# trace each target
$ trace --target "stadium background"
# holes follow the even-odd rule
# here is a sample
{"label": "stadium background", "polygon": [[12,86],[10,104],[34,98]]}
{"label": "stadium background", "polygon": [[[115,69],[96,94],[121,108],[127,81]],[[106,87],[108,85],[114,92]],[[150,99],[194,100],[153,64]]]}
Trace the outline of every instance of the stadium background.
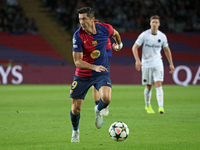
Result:
{"label": "stadium background", "polygon": [[175,72],[172,76],[168,74],[169,69],[166,57],[163,54],[163,59],[165,67],[165,84],[178,84],[182,85],[195,84],[200,84],[200,47],[199,43],[200,39],[200,12],[198,8],[199,4],[199,0],[188,0],[184,1],[174,0],[158,0],[154,1],[146,0],[126,0],[115,2],[111,0],[76,0],[72,1],[68,0],[29,0],[29,3],[25,0],[0,0],[0,84],[71,84],[75,69],[72,58],[72,45],[71,41],[73,32],[79,27],[76,9],[85,6],[91,6],[97,11],[96,16],[100,21],[112,24],[120,33],[125,47],[119,52],[113,51],[113,56],[110,60],[111,74],[112,84],[141,84],[141,72],[137,72],[134,67],[134,60],[131,49],[138,35],[144,30],[149,29],[149,19],[151,15],[158,14],[161,18],[161,25],[160,30],[166,33],[172,53],[174,62],[176,68]]}

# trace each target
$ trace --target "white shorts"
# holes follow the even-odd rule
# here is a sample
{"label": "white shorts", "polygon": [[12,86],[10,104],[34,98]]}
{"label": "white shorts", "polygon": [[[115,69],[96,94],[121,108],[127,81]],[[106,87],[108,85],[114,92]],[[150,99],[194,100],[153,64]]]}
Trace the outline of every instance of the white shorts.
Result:
{"label": "white shorts", "polygon": [[163,82],[164,77],[164,73],[163,66],[155,66],[157,67],[146,68],[142,68],[142,85],[148,85],[146,84],[150,85],[155,82],[157,81],[161,81]]}

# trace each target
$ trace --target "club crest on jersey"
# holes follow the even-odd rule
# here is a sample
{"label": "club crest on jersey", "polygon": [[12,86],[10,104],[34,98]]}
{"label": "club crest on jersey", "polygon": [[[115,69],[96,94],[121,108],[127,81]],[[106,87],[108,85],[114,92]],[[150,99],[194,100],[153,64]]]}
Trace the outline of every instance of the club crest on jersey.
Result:
{"label": "club crest on jersey", "polygon": [[92,45],[95,46],[97,46],[98,42],[97,44],[97,41],[92,41]]}
{"label": "club crest on jersey", "polygon": [[94,50],[91,54],[91,58],[95,59],[99,57],[100,55],[100,51],[98,50]]}

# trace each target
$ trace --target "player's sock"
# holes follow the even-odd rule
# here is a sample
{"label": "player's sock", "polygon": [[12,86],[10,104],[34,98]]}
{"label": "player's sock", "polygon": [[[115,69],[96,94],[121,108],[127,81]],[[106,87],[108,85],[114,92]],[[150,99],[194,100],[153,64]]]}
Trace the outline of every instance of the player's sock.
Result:
{"label": "player's sock", "polygon": [[73,129],[75,131],[79,130],[78,129],[80,117],[80,113],[76,115],[73,114],[71,110],[70,113],[70,115]]}
{"label": "player's sock", "polygon": [[94,104],[98,105],[99,104],[99,100],[94,102],[96,103]]}
{"label": "player's sock", "polygon": [[152,93],[152,89],[150,90],[148,90],[145,86],[144,93],[144,97],[146,106],[150,106],[151,97]]}
{"label": "player's sock", "polygon": [[108,102],[108,104],[103,102],[101,98],[100,97],[99,103],[97,109],[100,111],[105,108],[110,104]]}
{"label": "player's sock", "polygon": [[159,107],[163,107],[164,103],[163,97],[164,95],[162,87],[163,86],[156,88],[156,92],[157,100]]}

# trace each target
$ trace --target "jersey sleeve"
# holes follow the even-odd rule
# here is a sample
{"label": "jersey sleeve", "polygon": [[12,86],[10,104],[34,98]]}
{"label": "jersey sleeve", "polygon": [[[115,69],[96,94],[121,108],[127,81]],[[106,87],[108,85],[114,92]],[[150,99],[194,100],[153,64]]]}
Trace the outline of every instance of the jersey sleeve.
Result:
{"label": "jersey sleeve", "polygon": [[79,37],[77,32],[76,32],[73,37],[73,52],[82,52],[83,50],[82,46],[83,44],[81,38]]}
{"label": "jersey sleeve", "polygon": [[108,24],[108,29],[109,37],[113,35],[114,31],[113,27],[112,26]]}
{"label": "jersey sleeve", "polygon": [[140,34],[137,39],[135,43],[140,46],[143,44],[144,40],[144,34],[145,36],[144,32]]}
{"label": "jersey sleeve", "polygon": [[114,31],[113,27],[109,24],[103,23],[98,23],[101,25],[107,28],[108,30],[108,36],[111,37],[113,35]]}
{"label": "jersey sleeve", "polygon": [[164,35],[163,40],[163,46],[162,44],[163,48],[168,46],[168,41],[166,35]]}

